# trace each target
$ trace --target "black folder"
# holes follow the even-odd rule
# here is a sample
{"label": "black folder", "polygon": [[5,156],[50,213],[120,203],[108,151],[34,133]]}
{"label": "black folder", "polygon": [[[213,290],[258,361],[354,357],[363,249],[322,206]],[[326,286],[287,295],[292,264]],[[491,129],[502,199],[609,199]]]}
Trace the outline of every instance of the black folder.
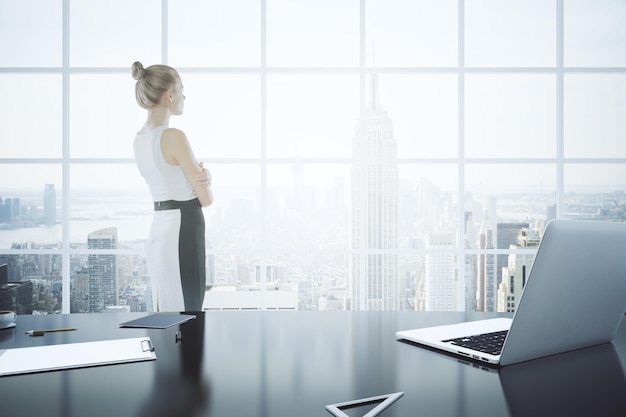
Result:
{"label": "black folder", "polygon": [[144,328],[163,329],[189,321],[189,320],[197,318],[195,315],[172,313],[154,313],[137,319],[125,322],[120,324],[120,327],[133,328]]}

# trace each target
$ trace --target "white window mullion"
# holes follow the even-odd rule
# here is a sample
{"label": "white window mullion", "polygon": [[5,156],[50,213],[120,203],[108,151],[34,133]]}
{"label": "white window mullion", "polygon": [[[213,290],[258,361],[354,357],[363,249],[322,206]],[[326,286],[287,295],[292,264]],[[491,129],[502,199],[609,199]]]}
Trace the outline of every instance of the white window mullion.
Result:
{"label": "white window mullion", "polygon": [[557,209],[556,218],[562,218],[564,214],[564,122],[564,9],[563,0],[557,0],[556,5],[557,9],[556,14],[557,21],[556,28],[556,36],[557,40],[556,51],[557,55],[556,60],[556,131],[557,136],[556,141],[556,187],[557,195],[556,200]]}
{"label": "white window mullion", "polygon": [[465,25],[464,0],[458,0],[458,87],[458,104],[458,150],[457,179],[458,217],[457,242],[456,247],[458,251],[457,262],[458,277],[457,290],[457,310],[466,311],[465,299],[466,288],[465,265],[465,247],[464,242],[465,236],[464,232],[465,228],[464,198],[465,192],[465,156],[464,152],[465,106],[464,100],[465,94],[465,46],[464,37]]}
{"label": "white window mullion", "polygon": [[70,117],[69,110],[70,106],[69,99],[70,90],[69,83],[69,68],[70,64],[69,55],[70,36],[69,29],[70,25],[69,18],[70,20],[69,0],[63,0],[62,13],[62,17],[63,21],[62,26],[62,49],[63,53],[62,62],[62,170],[62,277],[62,313],[69,314],[71,305],[70,300],[71,277],[70,260],[70,234],[69,230],[70,224],[70,179],[70,172],[69,157],[70,153],[69,144],[69,127]]}
{"label": "white window mullion", "polygon": [[162,0],[161,11],[161,46],[162,64],[168,64],[169,58],[169,51],[168,47],[169,43],[168,36],[169,38],[168,23],[169,19],[168,12],[168,0]]}
{"label": "white window mullion", "polygon": [[261,127],[260,162],[260,205],[261,209],[260,218],[259,241],[260,267],[261,303],[261,309],[265,310],[267,306],[266,300],[267,296],[266,288],[267,278],[268,252],[268,247],[261,242],[268,242],[267,211],[267,5],[265,0],[261,0],[261,11],[260,15],[261,21],[260,52],[261,50],[260,81],[260,86],[261,90],[260,99]]}

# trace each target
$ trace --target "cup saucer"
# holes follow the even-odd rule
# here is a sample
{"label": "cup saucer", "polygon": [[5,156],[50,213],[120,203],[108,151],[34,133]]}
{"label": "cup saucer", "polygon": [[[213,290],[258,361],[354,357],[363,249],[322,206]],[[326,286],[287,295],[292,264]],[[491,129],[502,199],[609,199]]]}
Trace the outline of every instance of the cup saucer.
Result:
{"label": "cup saucer", "polygon": [[12,328],[16,326],[16,323],[14,322],[12,323],[7,324],[9,325],[4,326],[0,326],[0,330]]}

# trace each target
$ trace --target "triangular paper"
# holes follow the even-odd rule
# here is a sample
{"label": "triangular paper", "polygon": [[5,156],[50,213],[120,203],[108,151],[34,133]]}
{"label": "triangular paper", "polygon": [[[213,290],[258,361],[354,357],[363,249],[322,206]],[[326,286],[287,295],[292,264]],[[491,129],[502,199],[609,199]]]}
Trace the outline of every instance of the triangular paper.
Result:
{"label": "triangular paper", "polygon": [[377,416],[401,397],[405,393],[401,392],[361,399],[335,404],[327,405],[326,408],[330,413],[337,417],[350,417],[341,410],[344,409],[352,408],[376,403],[380,403],[366,414],[362,417],[372,417]]}

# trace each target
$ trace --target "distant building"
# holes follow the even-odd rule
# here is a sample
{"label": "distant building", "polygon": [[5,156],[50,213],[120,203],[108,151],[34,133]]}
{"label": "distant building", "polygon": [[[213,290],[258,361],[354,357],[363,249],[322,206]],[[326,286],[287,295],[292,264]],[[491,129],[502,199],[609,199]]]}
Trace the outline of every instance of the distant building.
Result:
{"label": "distant building", "polygon": [[[284,266],[270,265],[266,265],[263,269],[263,265],[255,264],[255,278],[254,283],[260,284],[264,282],[271,282],[282,281],[284,278]],[[262,275],[265,270],[265,277]]]}
{"label": "distant building", "polygon": [[343,302],[335,296],[331,295],[326,297],[319,297],[318,302],[318,311],[340,310],[344,309],[343,308]]}
{"label": "distant building", "polygon": [[235,285],[214,285],[210,290],[206,292],[203,305],[203,310],[298,310],[298,291],[297,284],[286,284],[268,283],[263,292],[261,284]]}
{"label": "distant building", "polygon": [[[459,268],[463,268],[464,283],[460,283],[460,288],[465,288],[465,292],[464,296],[465,300],[465,307],[461,310],[470,311],[477,311],[477,281],[476,277],[477,271],[477,256],[465,256],[463,263],[459,262]],[[464,241],[463,245],[465,249],[473,248],[478,240],[478,231],[473,222],[474,215],[473,210],[469,209],[464,211],[464,226],[463,230],[464,234]]]}
{"label": "distant building", "polygon": [[55,184],[44,184],[44,208],[43,225],[56,225],[56,210],[57,212],[56,203],[56,199]]}
{"label": "distant building", "polygon": [[458,278],[456,264],[456,257],[452,251],[456,246],[455,232],[449,231],[439,231],[437,232],[430,232],[427,236],[426,249],[433,249],[440,253],[427,254],[425,258],[425,272],[424,289],[425,311],[459,311]]}
{"label": "distant building", "polygon": [[[530,226],[527,222],[522,222],[520,223],[498,223],[496,231],[496,244],[498,249],[509,249],[510,245],[515,245],[517,242],[518,235],[521,230]],[[502,282],[502,268],[508,265],[508,254],[498,254],[496,258],[497,259],[496,274],[496,287]]]}
{"label": "distant building", "polygon": [[74,270],[72,274],[70,297],[71,302],[70,305],[70,313],[85,313],[89,312],[89,269],[81,267]]}
{"label": "distant building", "polygon": [[206,286],[209,287],[216,283],[215,268],[215,258],[214,254],[211,253],[206,255]]}
{"label": "distant building", "polygon": [[[482,253],[478,255],[477,270],[477,311],[490,312],[495,311],[496,303],[496,290],[495,255],[488,253]],[[494,249],[494,243],[493,230],[489,225],[489,220],[488,211],[485,209],[481,225],[478,240],[478,249]]]}
{"label": "distant building", "polygon": [[[498,287],[497,300],[497,312],[514,312],[521,296],[522,291],[535,258],[535,254],[517,253],[508,254],[508,262],[507,266],[502,268],[502,281]],[[532,229],[523,228],[519,231],[516,244],[511,244],[509,249],[526,249],[538,247],[542,236],[540,229],[536,227]]]}
{"label": "distant building", "polygon": [[556,219],[557,215],[557,211],[556,204],[552,204],[554,205],[546,206],[545,209],[545,221],[546,223],[550,221],[551,220]]}
{"label": "distant building", "polygon": [[6,223],[11,224],[20,214],[20,198],[5,198],[3,202],[0,198],[0,223]]}
{"label": "distant building", "polygon": [[147,304],[145,300],[142,301],[142,300],[137,297],[133,297],[126,301],[130,312],[147,312]]}
{"label": "distant building", "polygon": [[[89,312],[101,312],[107,307],[118,305],[117,263],[116,260],[116,255],[110,254],[88,254],[89,276]],[[88,249],[115,249],[117,245],[117,228],[108,228],[93,232],[88,235]]]}

